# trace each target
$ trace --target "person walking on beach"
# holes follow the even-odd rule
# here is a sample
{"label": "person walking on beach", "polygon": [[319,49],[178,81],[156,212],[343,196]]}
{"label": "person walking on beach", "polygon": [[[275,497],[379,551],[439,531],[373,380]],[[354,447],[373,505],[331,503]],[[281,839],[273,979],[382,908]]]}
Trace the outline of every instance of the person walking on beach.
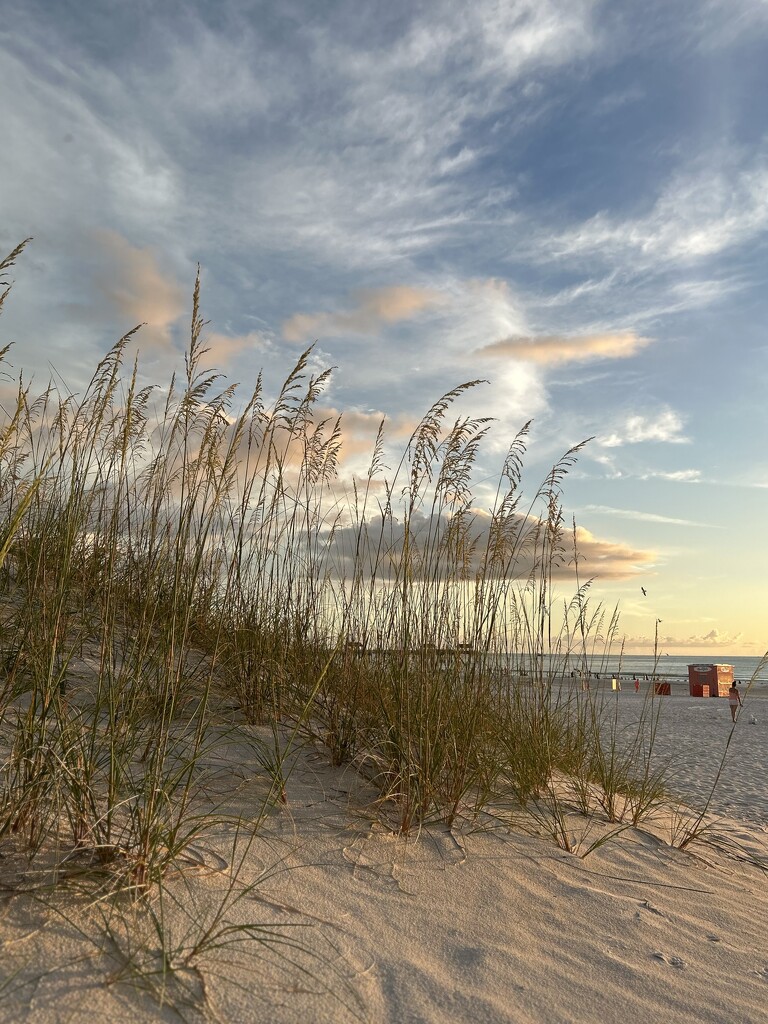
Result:
{"label": "person walking on beach", "polygon": [[732,683],[728,691],[728,699],[732,720],[736,722],[736,713],[738,707],[742,706],[742,702],[740,693],[735,683]]}
{"label": "person walking on beach", "polygon": [[640,683],[637,677],[635,677],[634,680],[634,688],[636,693],[639,693]]}

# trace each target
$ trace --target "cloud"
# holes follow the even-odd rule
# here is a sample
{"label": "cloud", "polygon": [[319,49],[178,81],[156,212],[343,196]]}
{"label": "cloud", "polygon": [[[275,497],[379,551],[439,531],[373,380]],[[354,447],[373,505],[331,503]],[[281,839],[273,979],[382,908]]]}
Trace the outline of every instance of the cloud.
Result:
{"label": "cloud", "polygon": [[[511,137],[516,119],[529,121],[543,100],[530,98],[523,85],[583,60],[597,47],[593,0],[574,0],[565,11],[555,0],[520,0],[509,6],[485,0],[458,6],[450,0],[436,0],[427,10],[408,3],[395,4],[392,18],[383,20],[362,6],[351,20],[340,7],[320,19],[303,19],[289,46],[271,36],[267,19],[243,19],[242,38],[230,41],[230,49],[205,44],[211,30],[198,23],[190,41],[173,30],[174,67],[189,77],[188,95],[199,92],[198,52],[216,54],[220,66],[237,68],[257,52],[267,64],[255,90],[246,75],[228,100],[228,108],[245,112],[236,158],[216,171],[222,187],[198,195],[218,231],[233,231],[242,241],[291,255],[298,252],[324,268],[367,269],[410,260],[451,237],[475,215],[485,220],[505,204],[500,190],[490,210],[485,205],[493,194],[486,181],[479,186],[467,169],[480,162],[484,147],[471,144],[479,126],[500,117],[505,138]],[[258,97],[252,110],[247,102],[251,91]],[[189,136],[195,134],[187,117],[183,125]],[[168,131],[178,136],[178,126],[169,122]],[[153,119],[163,118],[163,112],[152,110]]]}
{"label": "cloud", "polygon": [[[455,536],[452,545],[446,544],[452,522],[445,516],[429,517],[415,512],[410,523],[409,548],[413,561],[409,568],[414,578],[432,578],[437,570],[450,573],[458,570],[456,550],[462,553],[464,578],[471,580],[484,570],[488,577],[499,576],[524,583],[532,572],[538,573],[537,562],[540,556],[540,541],[536,542],[539,520],[520,515],[510,524],[510,535],[518,538],[515,556],[509,562],[503,557],[483,570],[485,554],[488,545],[491,520],[487,513],[474,510],[470,519],[461,524],[466,531],[457,549]],[[340,527],[334,532],[330,547],[331,558],[339,576],[350,575],[356,564],[367,575],[374,573],[381,579],[394,579],[401,573],[405,534],[404,525],[395,518],[376,516],[366,522],[361,534],[356,526]],[[584,528],[576,527],[576,542],[579,554],[580,582],[593,576],[603,580],[621,580],[633,578],[656,562],[656,552],[632,548],[625,544],[600,539]],[[553,561],[551,579],[575,585],[576,577],[572,560],[566,555]]]}
{"label": "cloud", "polygon": [[631,259],[635,274],[642,267],[657,269],[660,262],[689,262],[715,256],[759,236],[768,228],[768,157],[763,153],[745,160],[744,154],[733,151],[719,155],[707,154],[707,160],[679,171],[661,190],[652,207],[644,217],[618,218],[601,211],[581,224],[543,241],[541,253],[544,260],[592,254],[602,262],[610,264]]}
{"label": "cloud", "polygon": [[573,362],[585,362],[597,359],[616,358],[628,358],[650,343],[651,339],[643,337],[631,331],[615,334],[600,334],[568,337],[553,336],[507,337],[478,349],[479,356],[506,357],[546,365]]}
{"label": "cloud", "polygon": [[712,524],[677,518],[631,509],[621,509],[603,505],[595,505],[591,504],[583,507],[580,511],[587,513],[597,513],[639,521],[690,527],[712,528]]}
{"label": "cloud", "polygon": [[[439,0],[428,8],[397,0],[388,19],[342,5],[315,19],[301,19],[288,34],[236,3],[226,18],[213,22],[200,2],[187,4],[182,21],[158,11],[149,50],[127,35],[118,55],[104,59],[122,19],[99,20],[85,35],[60,11],[24,14],[0,43],[8,54],[22,41],[3,76],[15,140],[8,207],[14,216],[52,225],[101,223],[120,227],[125,237],[170,256],[177,279],[184,280],[190,263],[199,257],[210,274],[213,322],[226,323],[234,305],[258,301],[268,327],[282,323],[286,339],[305,342],[327,333],[340,335],[329,361],[340,363],[350,405],[378,408],[383,399],[362,389],[371,364],[351,353],[355,338],[389,328],[377,354],[376,386],[392,389],[392,407],[408,406],[478,372],[476,350],[499,358],[481,402],[508,427],[550,413],[542,369],[589,360],[600,367],[639,352],[634,315],[613,316],[638,283],[632,265],[653,265],[706,215],[736,239],[759,201],[760,155],[741,150],[709,165],[701,153],[670,180],[657,179],[670,160],[641,175],[630,208],[608,207],[593,220],[593,193],[566,188],[559,206],[527,157],[548,113],[570,115],[569,99],[617,96],[638,86],[614,76],[617,38],[599,3],[517,0],[511,5],[482,0],[467,6]],[[519,302],[503,280],[453,304],[449,280],[506,272],[514,253],[526,259],[526,238],[541,239],[541,218],[564,217],[564,210],[587,210],[585,224],[568,212],[565,227],[586,232],[586,249],[557,226],[555,241],[569,256],[569,273],[539,282],[520,272]],[[573,289],[569,301],[600,304],[586,316],[572,307],[526,318],[525,309],[560,287]],[[593,228],[601,259],[605,231],[610,281],[583,260]],[[335,310],[326,297],[383,281],[432,283],[359,292]],[[173,347],[173,320],[160,318],[154,347]],[[445,307],[421,305],[414,292],[447,296]],[[710,264],[700,270],[700,302],[710,295]],[[233,350],[222,340],[214,359],[225,364]],[[429,338],[420,328],[434,315],[440,326]],[[60,277],[67,263],[56,254],[50,263]],[[612,161],[598,171],[607,180],[616,169]],[[150,319],[134,305],[135,320]],[[240,323],[230,333],[246,337]]]}
{"label": "cloud", "polygon": [[702,48],[715,50],[731,45],[745,36],[752,40],[768,33],[768,4],[763,0],[705,0],[699,15],[698,24],[694,23],[693,27],[697,34]]}
{"label": "cloud", "polygon": [[418,425],[419,418],[402,413],[390,417],[377,410],[362,411],[354,408],[342,410],[332,406],[316,405],[312,411],[312,419],[314,423],[339,421],[340,432],[339,475],[343,477],[365,477],[370,466],[379,429],[383,422],[384,464],[396,465],[405,445]]}
{"label": "cloud", "polygon": [[584,576],[595,577],[602,581],[630,579],[656,563],[658,555],[654,551],[633,548],[621,542],[613,542],[600,539],[585,528],[577,526],[576,538],[582,581]]}
{"label": "cloud", "polygon": [[202,344],[207,351],[204,357],[205,364],[213,368],[220,369],[227,366],[237,355],[246,352],[263,352],[268,346],[268,342],[260,332],[254,331],[244,335],[232,336],[212,331],[203,333]]}
{"label": "cloud", "polygon": [[732,633],[714,628],[705,633],[683,636],[668,634],[659,634],[658,638],[641,634],[637,635],[627,635],[622,639],[626,648],[643,648],[654,649],[657,645],[662,651],[666,648],[689,648],[693,654],[708,649],[716,651],[722,651],[729,647],[736,645],[740,648],[751,647],[758,648],[761,652],[763,648],[758,642],[746,639],[742,632]]}
{"label": "cloud", "polygon": [[679,444],[689,443],[689,439],[681,433],[684,424],[680,415],[671,409],[665,409],[654,417],[637,414],[627,416],[622,425],[609,434],[598,438],[596,444],[610,448],[650,441]]}
{"label": "cloud", "polygon": [[334,313],[295,314],[282,324],[282,337],[290,342],[303,342],[323,335],[354,334],[374,334],[383,325],[411,319],[423,310],[444,301],[441,294],[434,290],[401,285],[361,291],[357,293],[357,300],[351,309]]}
{"label": "cloud", "polygon": [[707,633],[701,636],[695,636],[688,639],[704,644],[709,643],[713,644],[722,643],[726,639],[735,641],[740,639],[743,634],[730,635],[726,633],[721,633],[718,629],[714,628]]}
{"label": "cloud", "polygon": [[645,473],[640,475],[640,479],[661,479],[673,482],[694,483],[698,483],[702,482],[702,474],[700,470],[696,469],[685,469],[687,470],[669,471],[654,471]]}
{"label": "cloud", "polygon": [[94,285],[110,307],[119,315],[128,330],[140,323],[146,324],[138,336],[138,344],[150,359],[163,352],[170,352],[173,347],[172,327],[188,307],[181,285],[161,271],[157,257],[150,248],[136,248],[116,231],[99,230],[92,232],[100,255],[99,267],[94,276]]}

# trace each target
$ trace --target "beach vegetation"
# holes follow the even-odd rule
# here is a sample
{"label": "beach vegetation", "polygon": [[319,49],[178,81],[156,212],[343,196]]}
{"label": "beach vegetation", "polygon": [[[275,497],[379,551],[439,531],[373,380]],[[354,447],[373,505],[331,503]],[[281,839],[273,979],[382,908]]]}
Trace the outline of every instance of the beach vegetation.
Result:
{"label": "beach vegetation", "polygon": [[[350,766],[375,785],[372,815],[404,835],[439,822],[451,829],[488,820],[532,823],[568,851],[587,852],[599,841],[571,823],[605,821],[616,833],[641,823],[663,794],[664,773],[652,755],[657,706],[651,700],[632,739],[622,738],[614,701],[587,682],[617,638],[618,618],[590,600],[590,581],[582,581],[574,529],[566,529],[561,488],[583,445],[568,450],[529,498],[523,495],[522,472],[530,424],[524,425],[506,450],[491,506],[480,509],[472,475],[491,423],[454,412],[479,381],[468,381],[440,397],[424,414],[399,457],[391,455],[383,422],[365,475],[342,480],[342,423],[318,413],[329,371],[314,374],[305,351],[278,390],[270,393],[260,376],[247,396],[208,366],[197,279],[183,374],[161,387],[144,384],[132,329],[105,354],[79,396],[54,381],[36,396],[19,376],[0,425],[0,844],[12,845],[40,868],[46,886],[87,879],[111,944],[125,951],[120,978],[153,974],[115,925],[110,900],[146,902],[148,928],[159,936],[161,989],[169,965],[191,966],[207,951],[249,937],[280,947],[276,932],[253,923],[231,924],[228,914],[241,897],[234,857],[218,915],[174,941],[163,922],[168,874],[182,871],[196,842],[225,825],[254,839],[265,820],[285,807],[296,751],[309,744],[334,766]],[[247,813],[233,811],[221,778],[257,785]],[[22,254],[22,244],[0,266],[6,272]]]}

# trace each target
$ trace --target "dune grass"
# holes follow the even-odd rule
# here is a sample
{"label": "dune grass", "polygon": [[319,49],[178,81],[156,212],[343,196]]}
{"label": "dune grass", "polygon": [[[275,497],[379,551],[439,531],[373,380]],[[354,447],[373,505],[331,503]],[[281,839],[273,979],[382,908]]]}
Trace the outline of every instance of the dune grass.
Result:
{"label": "dune grass", "polygon": [[[100,892],[138,896],[161,890],[166,873],[217,819],[216,810],[200,811],[215,749],[230,728],[269,727],[273,742],[255,741],[253,771],[264,779],[264,801],[246,824],[254,835],[267,808],[286,800],[287,754],[299,742],[315,742],[333,765],[351,763],[376,784],[380,818],[404,834],[434,822],[475,821],[501,799],[534,811],[543,829],[568,850],[576,847],[566,819],[574,808],[588,819],[599,813],[618,827],[638,823],[659,796],[664,776],[651,770],[646,735],[654,729],[651,709],[635,744],[619,749],[610,702],[574,684],[572,669],[587,671],[616,640],[617,618],[590,604],[588,583],[579,581],[575,532],[564,528],[561,487],[582,446],[567,452],[528,501],[520,488],[528,425],[511,441],[491,509],[477,511],[472,474],[490,424],[483,418],[451,418],[454,404],[479,381],[468,382],[442,396],[423,416],[395,467],[390,469],[383,423],[366,474],[340,487],[341,422],[320,420],[316,410],[329,374],[310,375],[307,351],[272,398],[260,377],[247,398],[207,367],[197,281],[183,378],[160,388],[140,386],[139,364],[126,362],[133,331],[106,353],[81,397],[52,385],[36,396],[19,380],[0,427],[0,840],[23,845],[30,859],[56,851],[54,876],[84,865],[98,868]],[[557,598],[558,580],[569,563],[573,566],[573,597]],[[22,244],[0,266],[6,272],[22,253]]]}

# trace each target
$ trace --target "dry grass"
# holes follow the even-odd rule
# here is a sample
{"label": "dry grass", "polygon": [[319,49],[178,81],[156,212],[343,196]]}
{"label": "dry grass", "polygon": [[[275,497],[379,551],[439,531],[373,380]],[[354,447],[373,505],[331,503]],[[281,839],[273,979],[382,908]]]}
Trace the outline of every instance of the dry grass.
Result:
{"label": "dry grass", "polygon": [[[62,872],[77,859],[106,869],[109,890],[142,894],[162,886],[164,875],[216,815],[198,813],[210,753],[235,703],[243,723],[270,724],[276,742],[259,748],[254,769],[266,780],[265,806],[283,799],[286,767],[281,731],[320,742],[334,764],[352,761],[379,786],[382,816],[404,833],[433,821],[472,820],[499,799],[538,809],[556,841],[571,848],[565,817],[571,810],[636,824],[659,795],[662,778],[652,773],[643,742],[619,754],[609,710],[599,696],[570,689],[570,668],[590,668],[596,649],[611,648],[618,620],[591,606],[570,531],[563,527],[561,485],[581,446],[566,453],[531,499],[523,500],[521,478],[528,426],[512,441],[500,472],[495,503],[483,517],[474,509],[473,470],[489,425],[485,419],[449,419],[454,403],[478,382],[465,383],[439,399],[422,418],[393,472],[386,467],[383,426],[374,447],[367,477],[345,501],[336,489],[341,425],[316,419],[316,405],[329,375],[310,376],[306,352],[269,404],[260,378],[247,399],[207,368],[196,284],[185,378],[160,390],[139,387],[137,366],[124,366],[129,333],[103,358],[81,398],[50,388],[35,397],[21,384],[0,429],[0,843],[23,844],[30,858],[55,848]],[[575,594],[556,617],[555,570],[572,560]],[[569,797],[553,780],[564,775],[573,780]],[[0,273],[12,267],[23,245],[0,264]]]}

